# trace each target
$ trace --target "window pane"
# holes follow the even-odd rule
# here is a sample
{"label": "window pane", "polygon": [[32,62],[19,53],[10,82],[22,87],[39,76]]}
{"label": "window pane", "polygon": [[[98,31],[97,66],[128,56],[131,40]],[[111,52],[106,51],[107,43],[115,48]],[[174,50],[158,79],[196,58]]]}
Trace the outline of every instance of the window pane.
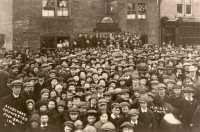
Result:
{"label": "window pane", "polygon": [[55,3],[54,0],[43,0],[42,3],[43,8],[42,12],[42,16],[54,16],[55,7]]}
{"label": "window pane", "polygon": [[68,0],[57,0],[58,3],[57,4],[58,9],[57,10],[57,16],[69,16],[68,4]]}
{"label": "window pane", "polygon": [[67,0],[58,0],[57,6],[61,8],[67,8],[67,3],[68,5]]}
{"label": "window pane", "polygon": [[182,9],[183,5],[182,4],[178,4],[177,7],[177,13],[178,13],[182,14],[183,12],[183,7]]}
{"label": "window pane", "polygon": [[128,3],[128,10],[132,10],[133,6],[132,8],[132,3]]}
{"label": "window pane", "polygon": [[147,11],[146,10],[146,4],[144,3],[138,3],[138,11],[143,12]]}
{"label": "window pane", "polygon": [[146,19],[146,4],[144,3],[138,3],[138,19]]}
{"label": "window pane", "polygon": [[192,10],[191,5],[186,5],[186,14],[191,14],[192,11],[190,10]]}

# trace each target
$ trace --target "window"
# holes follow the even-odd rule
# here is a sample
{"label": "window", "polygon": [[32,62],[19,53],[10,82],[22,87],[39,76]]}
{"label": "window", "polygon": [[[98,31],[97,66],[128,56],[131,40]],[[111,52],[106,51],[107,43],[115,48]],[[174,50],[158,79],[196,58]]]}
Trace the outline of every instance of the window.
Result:
{"label": "window", "polygon": [[107,2],[106,5],[106,15],[113,15],[117,13],[117,2],[115,1],[111,1],[113,2]]}
{"label": "window", "polygon": [[183,14],[183,3],[184,5],[183,0],[178,0],[177,3],[177,13],[179,14]]}
{"label": "window", "polygon": [[58,6],[57,11],[57,16],[69,16],[68,7],[68,1],[66,0],[58,0],[57,3],[57,8]]}
{"label": "window", "polygon": [[45,17],[68,17],[69,15],[69,9],[68,0],[42,0],[42,8],[43,6],[42,12],[42,16]]}
{"label": "window", "polygon": [[192,15],[192,0],[177,0],[177,13],[178,15],[182,15],[183,17],[183,15],[187,16],[190,15],[188,16]]}
{"label": "window", "polygon": [[55,5],[54,0],[43,0],[42,6],[43,4],[42,16],[49,17],[54,17],[55,11]]}
{"label": "window", "polygon": [[186,11],[186,15],[189,15],[187,14],[191,15],[192,13],[192,0],[185,0]]}
{"label": "window", "polygon": [[128,10],[127,15],[127,19],[136,19],[136,4],[134,3],[128,3]]}
{"label": "window", "polygon": [[138,3],[138,19],[146,19],[146,4],[144,3]]}

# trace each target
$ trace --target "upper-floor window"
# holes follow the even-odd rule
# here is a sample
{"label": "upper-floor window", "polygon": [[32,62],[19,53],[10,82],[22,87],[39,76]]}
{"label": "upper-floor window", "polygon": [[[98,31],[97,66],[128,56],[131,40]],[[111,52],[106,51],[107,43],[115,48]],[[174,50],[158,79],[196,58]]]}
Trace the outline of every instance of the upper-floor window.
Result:
{"label": "upper-floor window", "polygon": [[146,4],[144,3],[138,3],[138,19],[146,19]]}
{"label": "upper-floor window", "polygon": [[43,6],[42,12],[42,16],[45,17],[68,17],[69,15],[69,1],[67,0],[42,0],[42,8]]}
{"label": "upper-floor window", "polygon": [[188,16],[192,15],[193,11],[192,13],[192,0],[177,0],[177,14],[180,15]]}
{"label": "upper-floor window", "polygon": [[183,9],[184,5],[183,7],[184,3],[183,0],[178,0],[177,3],[177,13],[179,14],[183,14]]}
{"label": "upper-floor window", "polygon": [[189,15],[193,14],[192,13],[192,0],[185,0],[185,1],[186,15],[190,14]]}
{"label": "upper-floor window", "polygon": [[131,20],[132,19],[146,19],[146,4],[144,3],[137,3],[139,4],[133,3],[128,3],[127,10],[127,19]]}
{"label": "upper-floor window", "polygon": [[128,3],[127,14],[127,19],[136,19],[136,4],[134,3]]}

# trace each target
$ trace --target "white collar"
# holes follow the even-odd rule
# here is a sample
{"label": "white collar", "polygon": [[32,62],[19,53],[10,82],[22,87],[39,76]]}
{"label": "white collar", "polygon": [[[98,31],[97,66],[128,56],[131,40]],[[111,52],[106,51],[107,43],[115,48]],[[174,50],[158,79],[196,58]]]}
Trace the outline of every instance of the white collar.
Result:
{"label": "white collar", "polygon": [[116,117],[113,112],[111,115],[111,116],[113,119],[121,117],[119,115]]}
{"label": "white collar", "polygon": [[186,97],[184,98],[188,101],[193,101],[193,97],[190,98]]}
{"label": "white collar", "polygon": [[39,126],[43,127],[47,127],[47,123],[46,124],[42,124]]}
{"label": "white collar", "polygon": [[137,125],[138,123],[137,119],[135,122],[131,120],[131,122],[132,124]]}
{"label": "white collar", "polygon": [[147,108],[145,109],[141,108],[141,111],[142,113],[147,112]]}
{"label": "white collar", "polygon": [[13,94],[14,98],[19,98],[19,95],[17,95]]}

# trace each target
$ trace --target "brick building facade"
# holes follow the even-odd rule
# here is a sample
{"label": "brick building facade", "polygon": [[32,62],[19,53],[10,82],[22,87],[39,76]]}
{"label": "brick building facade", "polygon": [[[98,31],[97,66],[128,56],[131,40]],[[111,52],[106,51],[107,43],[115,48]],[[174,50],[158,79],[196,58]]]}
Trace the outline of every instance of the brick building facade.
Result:
{"label": "brick building facade", "polygon": [[161,23],[162,29],[161,27],[162,41],[165,42],[171,41],[173,42],[177,45],[182,44],[180,45],[195,44],[200,44],[200,0],[162,0],[161,5]]}
{"label": "brick building facade", "polygon": [[114,23],[117,23],[122,32],[128,32],[140,34],[148,37],[148,42],[158,43],[159,39],[159,18],[158,11],[157,0],[13,0],[13,47],[23,46],[27,46],[35,48],[41,46],[41,43],[45,42],[53,44],[57,43],[60,38],[70,39],[77,35],[77,33],[91,33],[97,25],[104,17],[109,17],[113,19]]}

